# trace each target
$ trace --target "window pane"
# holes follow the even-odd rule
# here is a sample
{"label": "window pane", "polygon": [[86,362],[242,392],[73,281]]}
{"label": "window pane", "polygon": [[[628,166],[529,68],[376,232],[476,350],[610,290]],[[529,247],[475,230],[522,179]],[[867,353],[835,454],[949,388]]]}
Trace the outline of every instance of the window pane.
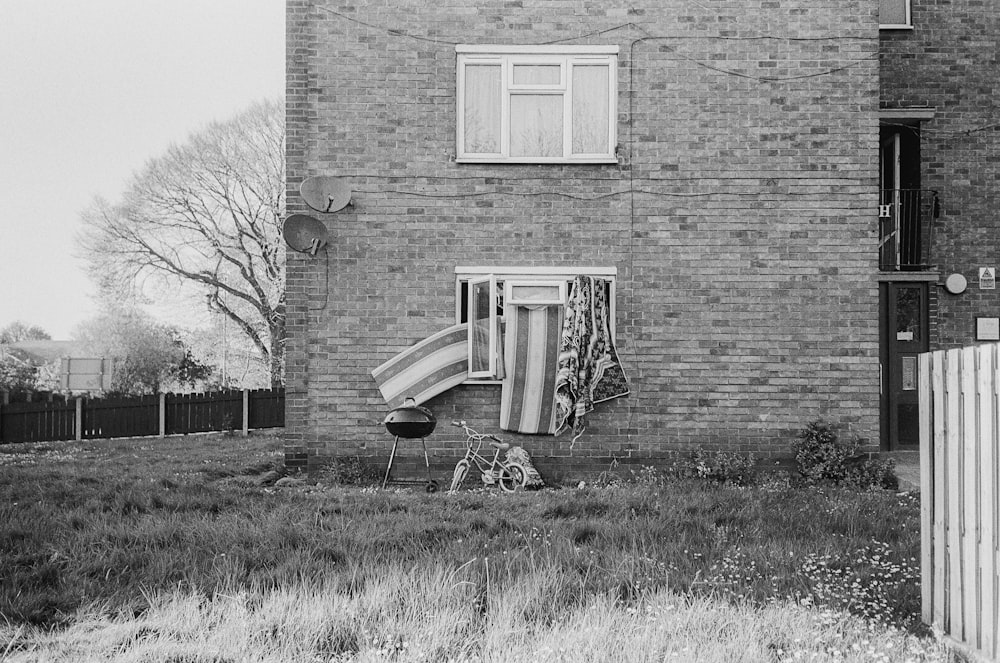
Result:
{"label": "window pane", "polygon": [[472,343],[469,369],[471,373],[490,371],[490,333],[491,311],[494,306],[490,296],[491,288],[489,281],[472,284],[472,319],[469,323],[472,327]]}
{"label": "window pane", "polygon": [[501,73],[501,67],[497,65],[466,65],[465,70],[465,83],[464,148],[467,153],[500,153]]}
{"label": "window pane", "polygon": [[560,286],[558,284],[548,285],[517,285],[511,284],[511,299],[519,302],[540,301],[553,302],[551,301],[561,302]]}
{"label": "window pane", "polygon": [[559,94],[538,95],[534,94],[512,94],[510,100],[510,156],[515,157],[561,157],[563,153],[563,95]]}
{"label": "window pane", "polygon": [[589,153],[605,154],[609,152],[608,140],[609,128],[609,103],[608,99],[609,73],[609,66],[574,66],[572,75],[573,89],[572,127],[573,133],[573,141],[572,150],[574,154]]}
{"label": "window pane", "polygon": [[922,289],[918,287],[900,287],[897,291],[895,313],[896,339],[904,341],[920,341],[922,300]]}
{"label": "window pane", "polygon": [[880,0],[879,7],[879,23],[885,25],[900,25],[907,24],[906,15],[906,7],[908,0]]}
{"label": "window pane", "polygon": [[516,85],[551,85],[558,86],[560,83],[560,65],[513,65],[513,83]]}

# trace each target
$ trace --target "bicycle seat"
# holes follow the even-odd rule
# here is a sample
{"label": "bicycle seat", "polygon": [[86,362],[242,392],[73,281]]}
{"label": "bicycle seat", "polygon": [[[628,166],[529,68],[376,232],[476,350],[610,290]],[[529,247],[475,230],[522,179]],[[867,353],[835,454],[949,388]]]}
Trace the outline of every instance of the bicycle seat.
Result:
{"label": "bicycle seat", "polygon": [[503,442],[498,442],[492,441],[494,442],[490,442],[491,446],[501,451],[509,450],[511,444]]}

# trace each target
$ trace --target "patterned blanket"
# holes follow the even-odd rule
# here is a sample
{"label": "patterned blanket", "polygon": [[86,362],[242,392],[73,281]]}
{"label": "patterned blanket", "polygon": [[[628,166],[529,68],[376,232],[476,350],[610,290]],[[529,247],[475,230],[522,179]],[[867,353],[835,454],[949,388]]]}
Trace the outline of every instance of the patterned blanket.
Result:
{"label": "patterned blanket", "polygon": [[629,394],[629,387],[610,332],[610,311],[607,300],[607,285],[604,280],[588,276],[578,276],[574,281],[565,309],[556,381],[557,435],[572,428],[574,443],[586,429],[584,416],[593,410],[595,404]]}

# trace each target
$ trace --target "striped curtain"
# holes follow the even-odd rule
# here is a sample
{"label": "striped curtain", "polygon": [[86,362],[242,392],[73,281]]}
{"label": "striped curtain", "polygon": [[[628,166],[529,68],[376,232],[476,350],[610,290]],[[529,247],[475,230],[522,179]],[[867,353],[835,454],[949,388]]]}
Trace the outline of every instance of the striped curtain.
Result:
{"label": "striped curtain", "polygon": [[501,430],[530,434],[554,434],[556,427],[555,388],[561,328],[562,305],[539,306],[509,305],[505,311],[506,329],[504,344],[505,376],[502,382],[500,424]]}

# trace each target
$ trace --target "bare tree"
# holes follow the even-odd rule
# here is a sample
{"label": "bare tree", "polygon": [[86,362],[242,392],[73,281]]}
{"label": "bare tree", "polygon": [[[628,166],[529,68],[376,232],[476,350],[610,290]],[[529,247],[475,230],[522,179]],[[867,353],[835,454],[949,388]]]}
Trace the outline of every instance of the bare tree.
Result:
{"label": "bare tree", "polygon": [[124,286],[151,298],[163,287],[194,289],[210,309],[228,317],[251,341],[271,367],[271,384],[281,383],[285,335],[284,252],[281,242],[281,225],[284,214],[284,116],[279,102],[257,103],[227,122],[215,123],[151,161],[131,181],[117,205],[98,198],[82,215],[84,230],[79,240],[92,275],[104,293],[121,292]]}
{"label": "bare tree", "polygon": [[51,336],[40,327],[35,325],[27,325],[20,321],[15,321],[0,330],[0,343],[15,343],[27,340],[51,340]]}

